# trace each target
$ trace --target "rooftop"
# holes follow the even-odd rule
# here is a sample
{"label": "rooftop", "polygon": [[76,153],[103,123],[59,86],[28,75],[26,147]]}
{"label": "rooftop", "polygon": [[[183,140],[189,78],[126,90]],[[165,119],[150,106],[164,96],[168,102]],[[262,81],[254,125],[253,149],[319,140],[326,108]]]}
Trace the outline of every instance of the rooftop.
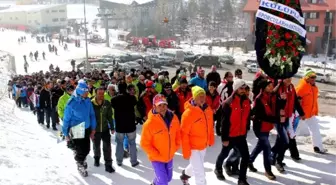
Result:
{"label": "rooftop", "polygon": [[7,12],[26,12],[37,11],[50,8],[60,6],[64,6],[60,4],[57,5],[15,5],[9,6],[9,8],[8,9],[0,10],[0,13]]}
{"label": "rooftop", "polygon": [[[315,4],[309,3],[308,4],[307,0],[300,0],[302,10],[305,11],[328,11],[326,10],[332,11],[336,11],[336,0],[319,0],[319,2]],[[244,11],[247,12],[254,12],[258,10],[259,6],[259,0],[248,0],[246,6],[245,4]]]}

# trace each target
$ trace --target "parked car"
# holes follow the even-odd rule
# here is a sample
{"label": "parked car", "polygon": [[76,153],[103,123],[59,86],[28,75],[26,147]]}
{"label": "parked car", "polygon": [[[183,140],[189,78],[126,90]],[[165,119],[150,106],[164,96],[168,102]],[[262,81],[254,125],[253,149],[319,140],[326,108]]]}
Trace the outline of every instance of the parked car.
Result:
{"label": "parked car", "polygon": [[191,51],[184,51],[184,61],[188,62],[192,62],[198,57]]}
{"label": "parked car", "polygon": [[251,73],[257,73],[259,70],[259,68],[257,64],[251,64],[247,66],[248,72]]}
{"label": "parked car", "polygon": [[243,63],[246,68],[247,66],[253,64],[257,64],[257,62],[258,61],[249,59],[244,62]]}
{"label": "parked car", "polygon": [[196,65],[204,67],[212,67],[210,66],[214,65],[218,68],[221,68],[221,65],[219,61],[219,57],[214,55],[202,55],[200,56],[196,59],[195,59],[193,63],[195,64],[193,65]]}
{"label": "parked car", "polygon": [[230,55],[221,55],[223,56],[219,56],[219,62],[221,63],[230,64],[228,65],[233,65],[235,61],[235,59]]}
{"label": "parked car", "polygon": [[132,61],[124,63],[128,65],[132,68],[135,69],[140,69],[141,67],[141,65],[136,61]]}
{"label": "parked car", "polygon": [[184,59],[185,55],[183,51],[184,50],[178,49],[165,49],[161,52],[160,56],[164,57],[168,57],[171,58],[173,63],[177,65],[180,65],[183,61],[184,63]]}
{"label": "parked car", "polygon": [[316,73],[316,81],[323,83],[330,83],[331,81],[331,79],[330,74],[328,74]]}
{"label": "parked car", "polygon": [[132,54],[126,53],[128,54],[120,55],[119,57],[122,62],[126,62],[133,61],[140,59],[144,59],[142,55],[138,54]]}

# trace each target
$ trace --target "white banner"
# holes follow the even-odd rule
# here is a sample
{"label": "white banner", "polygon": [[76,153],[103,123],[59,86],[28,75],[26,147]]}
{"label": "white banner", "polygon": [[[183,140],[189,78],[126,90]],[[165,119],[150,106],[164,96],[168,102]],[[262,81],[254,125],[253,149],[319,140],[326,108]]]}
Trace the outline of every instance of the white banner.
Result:
{"label": "white banner", "polygon": [[306,30],[299,25],[298,25],[294,23],[279,17],[273,15],[264,11],[260,10],[258,10],[256,14],[256,17],[260,18],[264,20],[280,26],[287,29],[291,30],[299,34],[300,36],[305,37],[306,35]]}
{"label": "white banner", "polygon": [[281,12],[283,13],[291,16],[301,23],[303,26],[305,21],[305,19],[304,18],[300,16],[299,12],[292,8],[277,2],[266,0],[261,0],[260,2],[260,6],[266,8]]}
{"label": "white banner", "polygon": [[72,137],[74,139],[81,139],[85,138],[85,122],[83,122],[75,126],[71,127]]}

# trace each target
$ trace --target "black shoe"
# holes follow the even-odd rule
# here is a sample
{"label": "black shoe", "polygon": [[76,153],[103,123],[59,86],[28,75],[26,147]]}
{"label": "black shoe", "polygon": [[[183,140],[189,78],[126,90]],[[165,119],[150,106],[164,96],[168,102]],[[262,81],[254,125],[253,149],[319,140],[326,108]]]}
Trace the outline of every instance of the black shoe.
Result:
{"label": "black shoe", "polygon": [[231,171],[231,166],[224,165],[224,169],[226,173],[228,176],[232,176],[233,174],[232,169]]}
{"label": "black shoe", "polygon": [[276,163],[275,166],[280,173],[284,173],[285,171],[283,164]]}
{"label": "black shoe", "polygon": [[258,171],[257,168],[256,169],[253,165],[253,163],[249,163],[248,166],[249,170],[252,172],[257,172]]}
{"label": "black shoe", "polygon": [[249,183],[245,180],[247,179],[243,180],[239,179],[238,181],[238,185],[249,185]]}
{"label": "black shoe", "polygon": [[115,171],[115,169],[111,166],[113,165],[105,165],[105,171],[110,173],[114,173]]}
{"label": "black shoe", "polygon": [[83,165],[86,170],[88,167],[87,162],[83,162]]}
{"label": "black shoe", "polygon": [[314,147],[314,152],[320,154],[326,154],[328,150],[326,149],[321,149],[317,147]]}
{"label": "black shoe", "polygon": [[94,158],[94,165],[95,167],[99,167],[100,165],[100,159],[98,158]]}
{"label": "black shoe", "polygon": [[121,163],[117,163],[118,166],[122,166],[124,164]]}
{"label": "black shoe", "polygon": [[218,180],[224,181],[225,179],[225,175],[224,177],[222,169],[215,169],[214,172]]}
{"label": "black shoe", "polygon": [[232,167],[232,174],[236,176],[240,174],[240,170],[238,168],[234,167]]}
{"label": "black shoe", "polygon": [[48,125],[47,123],[46,128],[49,129],[50,127],[49,123]]}
{"label": "black shoe", "polygon": [[189,185],[188,179],[191,177],[185,174],[185,169],[184,171],[183,169],[182,174],[180,177],[181,182],[182,180],[183,185]]}
{"label": "black shoe", "polygon": [[265,175],[269,180],[275,180],[276,178],[276,177],[271,171],[267,171],[266,170]]}
{"label": "black shoe", "polygon": [[55,127],[51,128],[55,131],[59,130]]}
{"label": "black shoe", "polygon": [[130,166],[135,167],[139,165],[140,164],[138,161]]}
{"label": "black shoe", "polygon": [[301,160],[302,159],[298,156],[292,156],[290,157],[294,160],[293,161],[297,162]]}

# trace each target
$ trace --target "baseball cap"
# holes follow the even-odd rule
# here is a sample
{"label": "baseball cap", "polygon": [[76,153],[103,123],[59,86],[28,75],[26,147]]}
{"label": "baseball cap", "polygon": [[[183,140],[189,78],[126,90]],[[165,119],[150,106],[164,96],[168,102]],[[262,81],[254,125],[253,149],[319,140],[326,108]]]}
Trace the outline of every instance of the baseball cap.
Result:
{"label": "baseball cap", "polygon": [[160,94],[157,94],[153,99],[153,105],[158,106],[162,104],[164,104],[168,105],[167,101],[164,95]]}

